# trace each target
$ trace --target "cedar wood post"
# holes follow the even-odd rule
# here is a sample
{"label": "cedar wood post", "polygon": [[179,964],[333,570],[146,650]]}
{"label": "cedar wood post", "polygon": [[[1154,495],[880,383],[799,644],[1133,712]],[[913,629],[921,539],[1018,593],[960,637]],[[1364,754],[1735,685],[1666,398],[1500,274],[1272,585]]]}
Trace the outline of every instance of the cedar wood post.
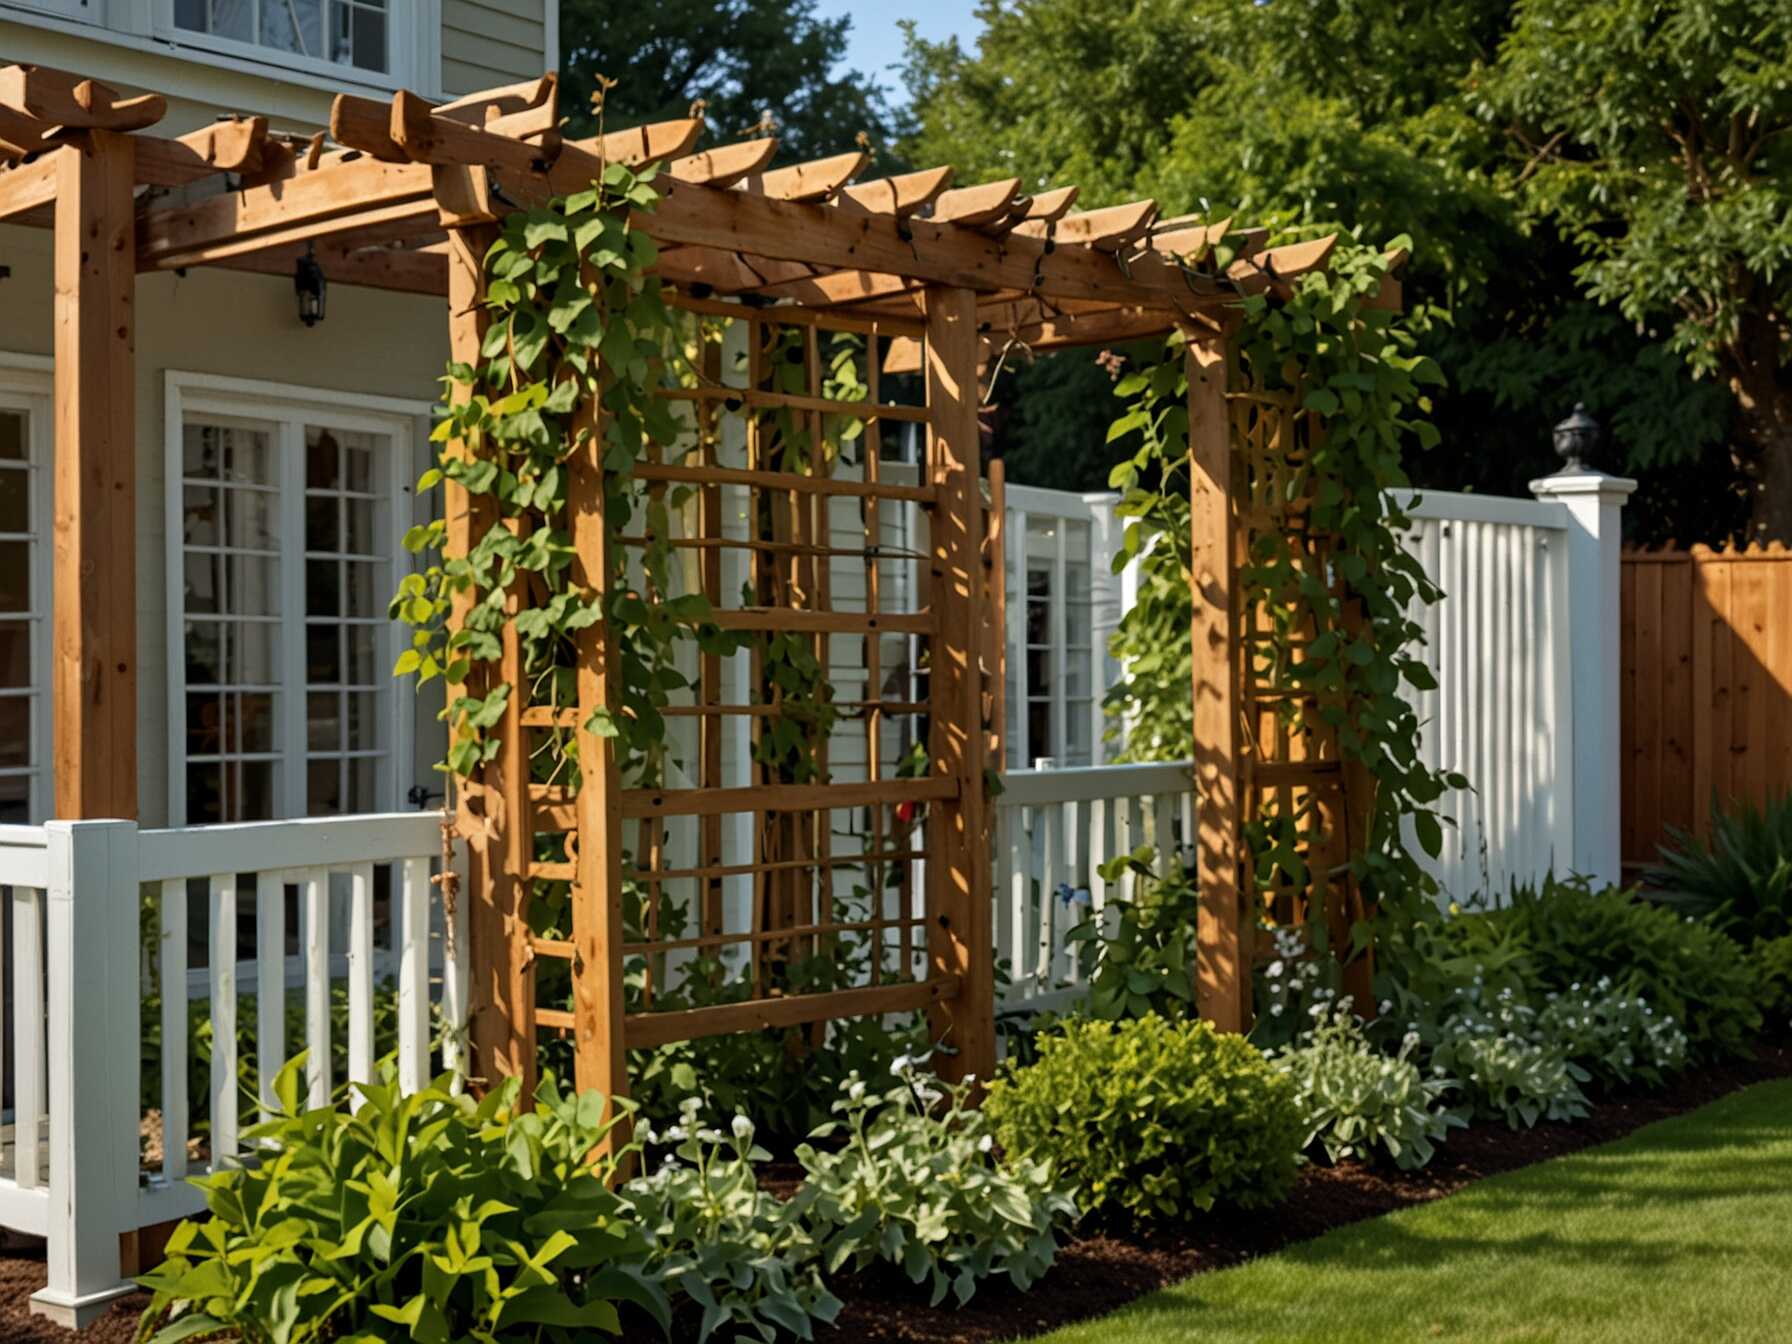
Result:
{"label": "cedar wood post", "polygon": [[[489,1085],[509,1076],[522,1076],[526,1087],[533,1086],[534,1042],[525,1037],[530,979],[514,972],[513,940],[524,912],[513,909],[524,886],[507,872],[507,854],[518,818],[505,815],[502,771],[512,762],[509,754],[501,754],[477,788],[468,780],[458,791],[457,828],[469,843],[469,880],[466,892],[470,991],[469,1016],[470,1076]],[[494,225],[476,223],[448,229],[450,354],[455,362],[477,366],[487,323],[484,300],[483,259],[496,234]],[[465,557],[493,519],[489,499],[472,497],[452,480],[444,483],[447,558]],[[493,680],[486,669],[473,668],[471,685],[451,684],[445,690],[450,707],[461,693],[485,694]],[[451,627],[461,628],[473,598],[462,592],[452,597]],[[457,382],[450,387],[450,400],[460,403],[471,394],[466,386]],[[461,441],[447,444],[448,455],[464,455],[471,450]],[[508,717],[500,732],[514,731]]]}
{"label": "cedar wood post", "polygon": [[1233,498],[1233,455],[1226,397],[1228,361],[1225,337],[1190,338],[1187,357],[1191,508],[1193,739],[1197,797],[1197,874],[1199,897],[1195,990],[1199,1012],[1222,1031],[1241,1032],[1249,1027],[1250,977],[1244,954],[1243,910],[1239,882],[1241,839],[1240,754],[1240,675],[1236,579],[1237,510]]}
{"label": "cedar wood post", "polygon": [[[611,1099],[628,1094],[623,984],[622,849],[621,785],[614,737],[595,734],[587,726],[598,709],[618,710],[621,703],[620,646],[601,619],[576,633],[580,787],[576,800],[578,847],[573,899],[575,1059],[576,1086],[582,1092],[595,1088]],[[595,596],[607,593],[614,571],[607,521],[602,423],[597,407],[586,406],[574,430],[581,437],[569,461],[568,509],[572,546],[571,580],[574,590]],[[601,1147],[612,1154],[628,1141],[626,1125],[619,1125]],[[606,1101],[606,1118],[616,1119],[614,1107]]]}
{"label": "cedar wood post", "polygon": [[138,818],[136,638],[134,285],[136,269],[134,189],[136,145],[130,136],[94,129],[60,151],[54,228],[54,280],[53,769],[57,819]]}
{"label": "cedar wood post", "polygon": [[957,797],[930,805],[927,826],[927,929],[932,974],[959,976],[957,996],[933,1008],[932,1033],[953,1052],[939,1057],[938,1072],[949,1081],[989,1078],[995,1066],[992,876],[984,821],[987,739],[983,729],[979,660],[984,600],[982,504],[979,477],[980,452],[977,318],[973,291],[932,286],[925,291],[926,396],[931,440],[929,484],[938,492],[931,523],[933,635],[930,674],[930,755],[933,774],[956,782]]}

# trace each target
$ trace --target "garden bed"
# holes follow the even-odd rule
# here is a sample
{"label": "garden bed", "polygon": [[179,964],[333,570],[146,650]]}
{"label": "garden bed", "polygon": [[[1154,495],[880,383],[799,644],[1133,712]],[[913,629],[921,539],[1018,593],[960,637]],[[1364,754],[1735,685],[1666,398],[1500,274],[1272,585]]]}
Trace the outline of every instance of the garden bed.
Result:
{"label": "garden bed", "polygon": [[[874,1273],[838,1285],[846,1305],[835,1325],[818,1333],[818,1344],[870,1341],[995,1341],[1043,1331],[1113,1311],[1129,1301],[1196,1273],[1223,1268],[1356,1221],[1448,1195],[1476,1180],[1613,1140],[1652,1122],[1695,1109],[1752,1083],[1792,1076],[1792,1045],[1762,1046],[1756,1059],[1687,1073],[1659,1092],[1626,1093],[1597,1103],[1588,1118],[1572,1123],[1543,1123],[1520,1133],[1488,1124],[1452,1133],[1428,1168],[1409,1174],[1351,1163],[1304,1169],[1288,1202],[1272,1210],[1218,1215],[1187,1226],[1144,1233],[1116,1228],[1080,1236],[1068,1244],[1045,1279],[1025,1295],[992,1283],[983,1287],[968,1306],[957,1311],[937,1310],[916,1302],[907,1281]],[[0,1249],[0,1336],[14,1344],[57,1344],[77,1338],[26,1312],[28,1297],[45,1282],[41,1244]],[[77,1336],[85,1344],[128,1344],[147,1296],[139,1294],[121,1301],[106,1317]]]}

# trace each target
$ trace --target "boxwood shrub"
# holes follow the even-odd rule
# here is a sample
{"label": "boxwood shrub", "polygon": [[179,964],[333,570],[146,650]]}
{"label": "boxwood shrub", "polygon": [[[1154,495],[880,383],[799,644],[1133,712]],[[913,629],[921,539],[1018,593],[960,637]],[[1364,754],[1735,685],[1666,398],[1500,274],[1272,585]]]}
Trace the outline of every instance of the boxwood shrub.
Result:
{"label": "boxwood shrub", "polygon": [[1767,1028],[1771,1032],[1784,1033],[1792,1029],[1792,933],[1776,939],[1757,941],[1751,956],[1751,966]]}
{"label": "boxwood shrub", "polygon": [[1218,1033],[1208,1023],[1148,1017],[1122,1022],[1072,1020],[1039,1038],[1036,1062],[1008,1069],[991,1083],[984,1108],[994,1136],[1011,1160],[1044,1161],[1077,1189],[1077,1203],[1086,1211],[1123,1212],[1142,1219],[1184,1217],[1222,1202],[1248,1208],[1273,1204],[1285,1197],[1293,1182],[1307,1130],[1290,1080],[1241,1037]]}

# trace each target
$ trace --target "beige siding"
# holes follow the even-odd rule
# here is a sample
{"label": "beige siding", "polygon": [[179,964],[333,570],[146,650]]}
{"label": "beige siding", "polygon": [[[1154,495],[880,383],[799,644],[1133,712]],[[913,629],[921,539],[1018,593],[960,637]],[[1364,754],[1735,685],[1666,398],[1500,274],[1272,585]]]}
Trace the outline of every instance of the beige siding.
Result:
{"label": "beige siding", "polygon": [[442,0],[442,80],[445,93],[459,95],[540,74],[546,69],[547,27],[545,5],[553,0]]}

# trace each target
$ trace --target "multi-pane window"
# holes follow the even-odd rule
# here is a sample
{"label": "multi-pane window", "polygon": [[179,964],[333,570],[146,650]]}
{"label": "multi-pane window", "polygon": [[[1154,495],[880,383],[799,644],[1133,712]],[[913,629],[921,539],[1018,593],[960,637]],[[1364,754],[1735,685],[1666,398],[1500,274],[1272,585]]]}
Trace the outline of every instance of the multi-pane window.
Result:
{"label": "multi-pane window", "polygon": [[47,689],[38,677],[46,632],[44,552],[39,536],[43,506],[41,468],[33,451],[35,425],[31,409],[0,398],[0,824],[26,823],[41,817],[47,805],[47,781],[44,776],[43,709]]}
{"label": "multi-pane window", "polygon": [[[1031,768],[1043,758],[1063,767],[1098,763],[1102,653],[1095,640],[1090,509],[1085,501],[1056,492],[1010,487],[1008,590],[1008,761],[1010,768]],[[1067,516],[1070,508],[1085,514],[1081,517]]]}
{"label": "multi-pane window", "polygon": [[235,416],[206,407],[183,414],[179,522],[184,687],[178,697],[184,753],[173,780],[188,824],[385,810],[399,805],[408,704],[400,704],[389,672],[397,644],[385,607],[394,583],[394,541],[399,532],[396,456],[408,451],[395,434],[332,423],[300,413],[279,420]]}
{"label": "multi-pane window", "polygon": [[173,0],[174,25],[177,30],[250,45],[276,52],[382,74],[392,74],[390,0]]}
{"label": "multi-pane window", "polygon": [[275,428],[216,419],[183,426],[183,516],[185,616],[186,815],[194,823],[271,818],[284,812],[279,796],[282,623],[279,529],[279,452]]}
{"label": "multi-pane window", "polygon": [[307,810],[314,815],[373,810],[377,801],[377,770],[389,750],[382,733],[381,701],[390,679],[379,655],[389,624],[384,607],[392,589],[383,521],[390,502],[377,487],[382,445],[376,435],[308,426],[305,432],[305,649],[308,753]]}

